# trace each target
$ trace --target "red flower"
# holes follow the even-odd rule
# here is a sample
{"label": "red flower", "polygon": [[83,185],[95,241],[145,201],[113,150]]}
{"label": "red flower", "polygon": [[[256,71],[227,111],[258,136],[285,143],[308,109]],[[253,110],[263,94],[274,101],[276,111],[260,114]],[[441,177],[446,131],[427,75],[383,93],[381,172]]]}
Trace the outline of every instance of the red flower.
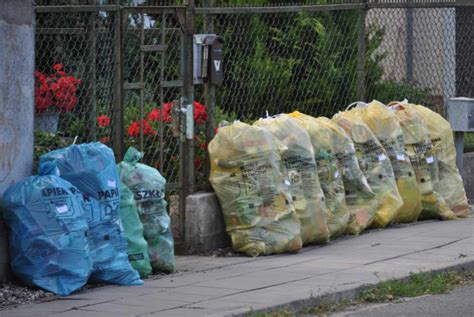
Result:
{"label": "red flower", "polygon": [[161,117],[160,110],[159,108],[153,108],[147,115],[146,117],[148,121],[152,122],[157,121],[159,121]]}
{"label": "red flower", "polygon": [[35,105],[36,111],[43,111],[47,109],[51,106],[55,106],[63,112],[71,111],[78,102],[76,95],[76,85],[80,83],[80,80],[72,76],[67,76],[63,70],[63,66],[60,64],[55,64],[53,67],[56,73],[47,76],[39,71],[35,71],[36,84],[35,93]]}
{"label": "red flower", "polygon": [[202,143],[198,145],[200,149],[205,150],[207,149],[207,143],[205,142],[203,143]]}
{"label": "red flower", "polygon": [[36,109],[38,112],[45,111],[52,103],[52,94],[48,91],[44,91],[40,89],[36,89],[35,92],[35,105]]}
{"label": "red flower", "polygon": [[107,127],[109,126],[111,121],[109,117],[107,115],[103,115],[98,117],[97,118],[97,122],[99,127]]}
{"label": "red flower", "polygon": [[196,101],[194,101],[194,119],[197,124],[204,124],[207,120],[208,118],[207,107],[203,105]]}
{"label": "red flower", "polygon": [[163,104],[163,122],[170,123],[172,122],[171,112],[173,104],[173,102],[170,102]]}
{"label": "red flower", "polygon": [[194,161],[194,164],[196,169],[200,169],[202,166],[203,161],[198,157],[196,157]]}
{"label": "red flower", "polygon": [[[131,137],[136,137],[140,135],[140,122],[136,121],[133,121],[129,126],[128,131],[128,135]],[[148,121],[144,120],[143,121],[143,134],[146,135],[156,135],[157,131],[153,129],[153,127],[148,124]]]}
{"label": "red flower", "polygon": [[131,137],[135,137],[139,135],[140,133],[140,123],[136,121],[130,124],[128,128],[128,135]]}
{"label": "red flower", "polygon": [[62,64],[58,64],[60,63],[56,64],[53,66],[53,68],[54,70],[59,71],[63,70],[63,68]]}
{"label": "red flower", "polygon": [[143,121],[143,134],[146,135],[156,135],[157,133],[157,131],[153,129],[153,127],[148,124],[148,121],[144,120]]}
{"label": "red flower", "polygon": [[106,137],[101,137],[100,140],[100,142],[106,144],[110,141],[110,137],[104,136]]}
{"label": "red flower", "polygon": [[[155,108],[147,114],[147,119],[150,121],[155,121],[162,120],[163,122],[170,123],[172,122],[171,112],[172,110],[173,102],[170,102],[163,104],[163,109],[162,113],[162,117],[159,109]],[[194,104],[194,119],[197,124],[204,124],[208,118],[207,107],[195,101]]]}
{"label": "red flower", "polygon": [[77,98],[74,96],[73,96],[66,95],[61,98],[56,98],[57,100],[56,105],[60,108],[62,112],[68,112],[72,110],[77,103]]}
{"label": "red flower", "polygon": [[215,128],[214,129],[214,134],[217,134],[219,129],[217,127]]}

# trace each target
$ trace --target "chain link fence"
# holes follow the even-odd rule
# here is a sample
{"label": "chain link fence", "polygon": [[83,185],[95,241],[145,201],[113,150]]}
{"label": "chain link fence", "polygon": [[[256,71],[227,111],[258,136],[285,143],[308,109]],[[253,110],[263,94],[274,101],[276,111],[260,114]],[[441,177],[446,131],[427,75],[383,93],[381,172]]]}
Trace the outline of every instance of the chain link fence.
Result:
{"label": "chain link fence", "polygon": [[366,68],[369,75],[379,71],[381,74],[377,91],[368,91],[368,97],[376,96],[386,102],[392,99],[401,99],[406,98],[426,105],[443,114],[449,98],[455,96],[460,88],[456,73],[456,65],[465,63],[467,55],[456,55],[456,46],[465,39],[456,35],[456,31],[464,32],[467,26],[456,27],[456,14],[461,8],[404,8],[400,9],[370,9],[367,16],[367,27],[379,30],[380,34],[380,43],[374,52],[380,56],[380,60],[375,68]]}
{"label": "chain link fence", "polygon": [[172,11],[165,10],[161,12],[151,13],[145,13],[131,9],[124,12],[124,17],[127,21],[123,36],[123,80],[124,84],[123,101],[124,149],[133,146],[145,152],[144,163],[159,169],[168,182],[167,200],[170,204],[169,209],[171,215],[174,235],[176,240],[180,240],[183,224],[183,220],[179,218],[180,207],[183,203],[179,198],[181,186],[181,142],[178,135],[173,131],[173,118],[172,107],[175,101],[179,100],[181,87],[181,43],[182,31],[176,14]]}
{"label": "chain link fence", "polygon": [[[338,0],[290,1],[284,4],[271,0],[237,1],[198,0],[194,9],[186,11],[181,1],[133,0],[85,1],[37,0],[36,17],[36,155],[75,142],[101,141],[114,148],[118,160],[129,145],[137,146],[146,153],[145,163],[158,168],[170,183],[167,194],[178,240],[184,229],[184,202],[187,183],[182,178],[189,177],[198,190],[209,188],[207,180],[208,165],[206,148],[219,121],[239,119],[250,122],[264,116],[297,110],[316,116],[331,116],[354,101],[375,99],[385,102],[407,98],[413,102],[424,104],[443,114],[448,98],[455,96],[474,97],[473,70],[474,6],[465,1]],[[225,82],[220,86],[200,85],[185,87],[186,55],[192,54],[184,41],[188,33],[216,33],[224,38]],[[190,148],[183,147],[183,117],[174,111],[186,89],[194,92],[194,155],[190,156],[193,161],[182,164]],[[188,29],[186,13],[193,19],[194,25]]]}
{"label": "chain link fence", "polygon": [[[362,10],[333,10],[314,12],[296,9],[292,12],[287,12],[285,7],[274,7],[256,14],[250,9],[247,14],[238,9],[211,15],[213,26],[212,32],[223,36],[225,40],[224,51],[225,55],[226,77],[224,85],[217,89],[216,106],[221,110],[244,120],[254,120],[265,115],[297,110],[319,116],[331,116],[354,101],[378,99],[385,102],[407,98],[431,107],[442,113],[448,99],[458,94],[473,94],[468,89],[470,62],[472,58],[464,47],[474,34],[468,17],[463,18],[464,24],[459,21],[461,15],[466,15],[467,8],[384,8],[368,9],[365,15]],[[360,35],[361,27],[365,28],[362,43]],[[361,13],[365,22],[361,26]],[[210,31],[203,27],[202,32]]]}
{"label": "chain link fence", "polygon": [[330,115],[342,106],[357,99],[358,23],[359,17],[357,11],[317,12],[308,12],[246,14],[217,14],[213,16],[214,32],[224,37],[225,82],[222,87],[217,88],[216,105],[223,112],[245,121],[251,121],[263,116],[268,112],[270,115],[297,110],[314,115]]}
{"label": "chain link fence", "polygon": [[[197,12],[202,14],[202,22],[197,25],[197,33],[216,33],[224,38],[225,83],[216,89],[215,104],[217,116],[216,121],[238,119],[250,122],[264,116],[297,110],[315,116],[331,116],[355,101],[369,101],[376,99],[386,103],[407,98],[411,102],[423,104],[444,115],[448,99],[455,96],[473,96],[472,48],[474,35],[474,7],[452,6],[461,2],[453,1],[405,1],[399,0],[377,1],[342,1],[309,1],[285,4],[269,1],[252,1],[251,5],[222,1],[213,1],[213,7],[209,6],[210,1],[199,1]],[[204,92],[198,88],[197,95],[209,101]]]}
{"label": "chain link fence", "polygon": [[116,53],[114,45],[116,30],[115,18],[119,11],[60,11],[37,7],[36,16],[35,54],[36,70],[35,104],[36,152],[37,156],[53,148],[77,142],[100,141],[113,147],[113,127],[115,94],[114,90],[116,66],[114,59]]}

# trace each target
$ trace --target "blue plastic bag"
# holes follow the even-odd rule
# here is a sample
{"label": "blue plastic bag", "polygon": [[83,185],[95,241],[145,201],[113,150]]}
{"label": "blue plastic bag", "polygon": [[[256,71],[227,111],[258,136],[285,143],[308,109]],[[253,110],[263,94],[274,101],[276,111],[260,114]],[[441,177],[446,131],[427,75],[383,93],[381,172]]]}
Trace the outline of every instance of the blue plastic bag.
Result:
{"label": "blue plastic bag", "polygon": [[1,204],[5,221],[10,228],[10,244],[11,266],[15,274],[28,284],[33,284],[59,295],[66,296],[83,286],[87,281],[92,271],[92,263],[86,233],[88,228],[82,205],[82,195],[73,185],[57,176],[58,171],[49,164],[44,164],[39,176],[32,176],[11,186],[5,193]]}
{"label": "blue plastic bag", "polygon": [[70,182],[84,194],[85,210],[89,226],[89,243],[93,264],[92,281],[118,284],[123,285],[138,285],[143,284],[138,272],[132,268],[128,260],[127,247],[119,215],[120,202],[119,179],[112,150],[103,144],[98,142],[71,146],[50,152],[40,157],[40,168],[48,162],[53,162],[58,168],[62,177]]}

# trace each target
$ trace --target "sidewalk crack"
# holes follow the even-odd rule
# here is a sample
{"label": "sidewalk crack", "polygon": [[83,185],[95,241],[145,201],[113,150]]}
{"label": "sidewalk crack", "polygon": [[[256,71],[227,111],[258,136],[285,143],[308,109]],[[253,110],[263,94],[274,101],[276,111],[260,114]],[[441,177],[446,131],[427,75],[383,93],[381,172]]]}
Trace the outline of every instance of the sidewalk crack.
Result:
{"label": "sidewalk crack", "polygon": [[464,240],[469,239],[473,236],[467,236],[444,244],[437,246],[420,250],[415,251],[395,256],[367,263],[366,263],[361,266],[366,266],[377,263],[399,258],[406,256],[423,252],[441,248],[458,242]]}

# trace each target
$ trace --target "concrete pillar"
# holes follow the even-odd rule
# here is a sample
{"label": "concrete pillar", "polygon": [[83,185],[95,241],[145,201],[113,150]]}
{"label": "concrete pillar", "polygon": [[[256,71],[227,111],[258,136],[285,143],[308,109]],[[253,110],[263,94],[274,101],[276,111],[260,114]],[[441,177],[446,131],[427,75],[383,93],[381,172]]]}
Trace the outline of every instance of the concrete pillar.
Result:
{"label": "concrete pillar", "polygon": [[[34,17],[32,0],[0,0],[0,7],[0,198],[11,183],[22,179],[32,174],[33,158],[33,129],[34,107]],[[0,216],[0,280],[7,279],[8,261],[6,242],[7,238],[5,226]]]}
{"label": "concrete pillar", "polygon": [[229,247],[231,241],[226,233],[223,214],[219,203],[217,197],[214,193],[197,193],[186,197],[186,212],[185,235],[185,253],[191,254],[198,253],[203,253],[221,248]]}

